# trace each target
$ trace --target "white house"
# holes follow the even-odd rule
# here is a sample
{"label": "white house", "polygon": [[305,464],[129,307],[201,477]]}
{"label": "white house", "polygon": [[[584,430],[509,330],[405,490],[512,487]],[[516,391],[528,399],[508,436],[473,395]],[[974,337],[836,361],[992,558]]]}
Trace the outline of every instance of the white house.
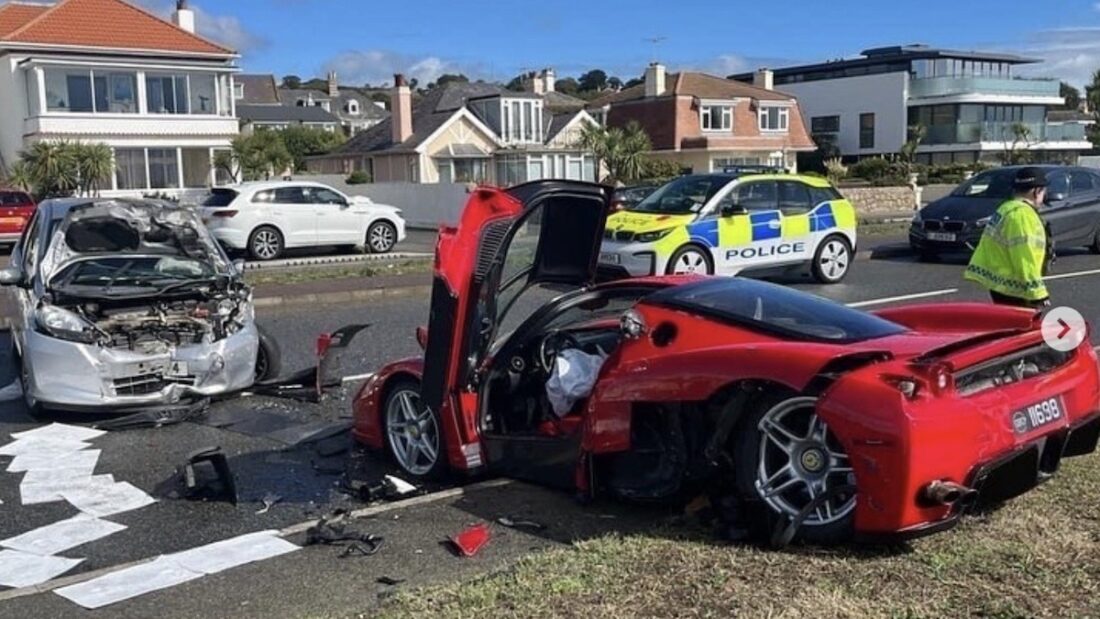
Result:
{"label": "white house", "polygon": [[0,5],[0,167],[5,169],[18,159],[20,151],[36,141],[63,140],[107,143],[114,152],[116,172],[103,192],[107,195],[139,195],[152,192],[177,193],[230,180],[211,165],[216,151],[228,148],[238,129],[233,93],[237,53],[194,34],[194,13],[180,0],[170,23],[124,0],[60,0],[53,4],[27,4],[13,1]]}

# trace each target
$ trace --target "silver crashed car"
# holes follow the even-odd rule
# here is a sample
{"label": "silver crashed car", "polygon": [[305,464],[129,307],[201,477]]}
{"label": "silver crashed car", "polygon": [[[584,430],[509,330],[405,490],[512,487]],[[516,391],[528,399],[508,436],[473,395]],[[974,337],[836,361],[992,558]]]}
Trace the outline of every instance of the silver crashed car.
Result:
{"label": "silver crashed car", "polygon": [[10,266],[0,271],[0,284],[14,288],[19,314],[13,322],[12,331],[25,400],[32,413],[44,408],[102,412],[159,407],[241,390],[277,372],[278,354],[273,342],[261,334],[255,322],[250,288],[192,210],[158,201],[93,198],[65,198],[41,202],[12,253]]}

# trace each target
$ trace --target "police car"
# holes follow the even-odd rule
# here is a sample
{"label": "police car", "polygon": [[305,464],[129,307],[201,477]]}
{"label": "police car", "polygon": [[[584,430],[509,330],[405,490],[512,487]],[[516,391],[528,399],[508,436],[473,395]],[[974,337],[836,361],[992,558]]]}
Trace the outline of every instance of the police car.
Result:
{"label": "police car", "polygon": [[624,271],[633,276],[694,273],[730,275],[801,269],[808,265],[813,276],[822,283],[838,283],[848,274],[856,245],[856,220],[853,206],[822,177],[766,172],[724,171],[720,173],[686,175],[669,182],[637,204],[608,217],[600,258],[601,267]]}

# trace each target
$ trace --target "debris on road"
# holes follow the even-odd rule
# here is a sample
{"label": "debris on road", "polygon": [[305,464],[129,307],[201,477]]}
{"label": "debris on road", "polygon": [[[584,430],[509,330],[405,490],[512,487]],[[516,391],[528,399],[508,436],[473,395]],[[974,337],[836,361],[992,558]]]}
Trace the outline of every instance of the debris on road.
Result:
{"label": "debris on road", "polygon": [[191,500],[226,501],[236,505],[238,501],[236,483],[226,457],[220,447],[208,447],[197,450],[190,455],[182,470],[182,477],[185,498]]}
{"label": "debris on road", "polygon": [[347,512],[339,510],[330,515],[323,517],[313,526],[306,530],[306,537],[304,545],[329,545],[342,547],[343,551],[338,556],[342,558],[357,554],[363,556],[369,556],[378,552],[384,544],[384,538],[377,535],[348,530],[346,522]]}
{"label": "debris on road", "polygon": [[384,480],[392,489],[396,495],[401,496],[417,491],[417,487],[409,483],[402,479],[392,475],[385,475]]}
{"label": "debris on road", "polygon": [[385,475],[382,479],[373,481],[365,481],[353,479],[345,479],[340,489],[366,502],[396,499],[417,491],[417,487],[402,479],[391,475]]}
{"label": "debris on road", "polygon": [[488,542],[490,538],[490,530],[487,523],[480,523],[470,527],[455,535],[451,536],[448,540],[456,552],[458,556],[471,557],[477,554]]}
{"label": "debris on road", "polygon": [[175,405],[156,406],[117,418],[97,423],[94,427],[104,430],[113,431],[152,428],[157,428],[177,424],[196,419],[208,410],[210,402],[210,398],[202,398],[193,402]]}
{"label": "debris on road", "polygon": [[9,549],[0,550],[0,585],[12,587],[23,587],[42,583],[58,576],[70,570],[84,560],[38,554]]}
{"label": "debris on road", "polygon": [[47,525],[0,541],[0,546],[19,551],[42,555],[53,555],[102,538],[127,528],[126,526],[105,520],[81,514],[74,517]]}
{"label": "debris on road", "polygon": [[261,502],[262,507],[254,513],[258,515],[268,512],[272,506],[282,500],[282,496],[272,493],[266,493]]}
{"label": "debris on road", "polygon": [[389,586],[394,586],[403,583],[407,579],[401,578],[395,578],[387,576],[381,576],[376,579],[377,583]]}
{"label": "debris on road", "polygon": [[508,517],[498,517],[497,522],[503,526],[511,528],[524,529],[529,529],[541,531],[547,528],[545,524],[530,520],[519,520]]}
{"label": "debris on road", "polygon": [[294,399],[314,403],[322,401],[329,390],[341,387],[343,383],[343,378],[340,373],[343,355],[356,335],[371,325],[349,325],[318,337],[316,351],[318,362],[316,366],[298,371],[286,377],[257,383],[249,390],[252,394]]}

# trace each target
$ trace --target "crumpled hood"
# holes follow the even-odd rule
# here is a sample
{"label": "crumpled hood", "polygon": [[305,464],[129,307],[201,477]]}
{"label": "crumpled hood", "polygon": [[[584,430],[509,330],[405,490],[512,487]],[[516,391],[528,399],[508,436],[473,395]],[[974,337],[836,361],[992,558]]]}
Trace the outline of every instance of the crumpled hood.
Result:
{"label": "crumpled hood", "polygon": [[159,254],[184,256],[210,263],[218,272],[229,273],[231,266],[196,213],[190,209],[164,203],[112,200],[95,202],[71,208],[55,231],[39,266],[43,282],[48,288],[53,277],[74,262],[98,255],[122,255],[154,252]]}
{"label": "crumpled hood", "polygon": [[688,224],[695,220],[696,214],[686,214],[674,215],[655,213],[644,213],[625,211],[620,211],[609,216],[606,225],[606,230],[614,232],[623,231],[635,233],[642,233],[661,230]]}

